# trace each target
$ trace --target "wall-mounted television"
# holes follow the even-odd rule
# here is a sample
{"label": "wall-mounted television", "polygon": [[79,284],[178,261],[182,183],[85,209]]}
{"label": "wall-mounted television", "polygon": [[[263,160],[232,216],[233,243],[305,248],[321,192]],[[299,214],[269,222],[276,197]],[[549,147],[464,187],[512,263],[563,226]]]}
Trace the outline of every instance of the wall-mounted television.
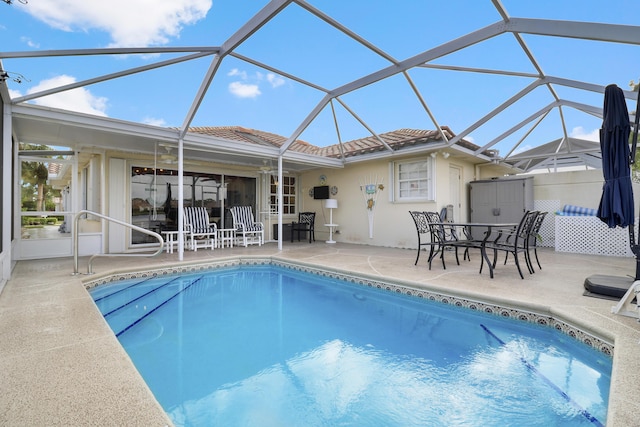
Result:
{"label": "wall-mounted television", "polygon": [[313,188],[313,195],[314,199],[328,199],[329,197],[329,186],[317,186]]}

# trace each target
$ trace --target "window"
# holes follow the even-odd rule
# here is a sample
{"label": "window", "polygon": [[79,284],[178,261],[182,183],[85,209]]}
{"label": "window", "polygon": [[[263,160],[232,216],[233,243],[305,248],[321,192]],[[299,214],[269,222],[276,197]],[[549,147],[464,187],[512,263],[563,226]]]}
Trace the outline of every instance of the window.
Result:
{"label": "window", "polygon": [[394,192],[396,201],[434,200],[433,171],[432,163],[431,159],[427,158],[422,160],[405,162],[398,162],[394,170],[395,179]]}
{"label": "window", "polygon": [[20,144],[19,149],[20,164],[21,234],[22,239],[44,239],[64,237],[70,237],[72,214],[72,210],[70,185],[73,178],[72,170],[74,161],[72,151],[65,147],[50,147],[45,145],[29,144]]}
{"label": "window", "polygon": [[[291,176],[283,176],[283,182],[282,186],[283,196],[283,214],[296,214],[296,178]],[[277,210],[277,193],[278,189],[277,176],[270,175],[270,204],[273,210]]]}
{"label": "window", "polygon": [[[170,169],[156,169],[152,167],[132,166],[130,183],[131,193],[131,224],[157,232],[165,230],[176,230],[178,226],[178,171]],[[255,200],[255,178],[251,182],[253,190],[249,197],[245,198],[242,192],[242,187],[234,177],[227,177],[222,186],[222,176],[218,174],[183,171],[183,194],[185,206],[197,206],[206,207],[211,220],[222,226],[222,213],[221,209],[223,201],[228,195],[233,198],[235,202],[244,204],[246,200]],[[154,239],[134,229],[131,233],[131,244],[153,243]],[[231,207],[230,201],[226,201],[224,206]]]}

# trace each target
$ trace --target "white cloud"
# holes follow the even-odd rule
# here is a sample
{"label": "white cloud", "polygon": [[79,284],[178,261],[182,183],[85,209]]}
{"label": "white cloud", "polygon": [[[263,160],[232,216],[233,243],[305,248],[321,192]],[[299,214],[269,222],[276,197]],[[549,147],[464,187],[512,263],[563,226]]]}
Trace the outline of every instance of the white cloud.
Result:
{"label": "white cloud", "polygon": [[237,76],[241,78],[242,80],[246,80],[248,77],[246,72],[244,71],[239,70],[236,68],[234,68],[226,75],[231,76]]}
{"label": "white cloud", "polygon": [[146,117],[142,120],[145,124],[162,127],[166,127],[166,122],[164,119],[148,117]]}
{"label": "white cloud", "polygon": [[268,73],[266,79],[267,77],[267,80],[271,85],[274,88],[278,87],[284,84],[285,82],[284,78],[272,73]]}
{"label": "white cloud", "polygon": [[40,46],[39,44],[33,41],[28,37],[23,36],[19,39],[28,46],[32,48],[39,48]]}
{"label": "white cloud", "polygon": [[[78,88],[39,98],[32,100],[35,104],[48,107],[57,108],[100,116],[107,116],[106,112],[107,98],[95,96],[87,88]],[[28,90],[26,94],[30,94],[77,82],[74,77],[66,75],[63,75],[42,81]]]}
{"label": "white cloud", "polygon": [[17,98],[22,96],[22,94],[20,91],[14,90],[9,88],[8,90],[9,94],[12,99]]}
{"label": "white cloud", "polygon": [[237,81],[229,84],[229,90],[232,94],[241,98],[254,98],[262,94],[257,84],[248,84]]}
{"label": "white cloud", "polygon": [[579,126],[578,127],[574,127],[570,133],[570,136],[576,138],[592,141],[599,142],[599,128],[591,131],[585,131],[583,127]]}
{"label": "white cloud", "polygon": [[41,0],[29,2],[29,7],[24,9],[36,18],[55,28],[67,31],[79,31],[102,30],[109,34],[112,41],[111,46],[130,47],[148,46],[165,44],[172,38],[178,37],[183,26],[192,24],[204,18],[211,7],[213,0],[122,0],[100,1],[72,0]]}
{"label": "white cloud", "polygon": [[[259,87],[262,82],[266,81],[270,84],[272,88],[276,88],[285,84],[285,79],[273,73],[264,74],[259,71],[255,72],[255,74],[251,76],[246,72],[233,67],[227,74],[227,76],[236,77],[240,78],[241,81],[236,81],[229,84],[229,91],[236,96],[243,98],[254,98],[262,94]],[[245,83],[245,81],[250,81],[254,83]]]}

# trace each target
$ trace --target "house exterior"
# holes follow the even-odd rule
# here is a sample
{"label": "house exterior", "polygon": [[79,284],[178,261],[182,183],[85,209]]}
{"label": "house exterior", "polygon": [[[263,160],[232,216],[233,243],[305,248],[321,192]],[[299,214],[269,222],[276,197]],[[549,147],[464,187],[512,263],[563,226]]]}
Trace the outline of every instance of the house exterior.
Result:
{"label": "house exterior", "polygon": [[[449,129],[435,130],[402,129],[326,147],[318,147],[306,141],[294,141],[284,155],[280,151],[287,138],[267,132],[239,127],[198,127],[190,129],[183,141],[183,170],[178,162],[179,146],[175,129],[155,127],[32,106],[14,106],[3,122],[3,245],[2,258],[4,277],[9,277],[11,265],[15,260],[73,256],[72,230],[76,211],[87,210],[154,231],[176,225],[178,204],[207,206],[211,216],[221,228],[232,225],[227,209],[236,205],[251,205],[257,219],[265,224],[267,241],[277,240],[279,219],[285,225],[297,219],[298,212],[316,211],[316,237],[318,241],[328,240],[330,217],[335,225],[333,239],[338,242],[413,249],[416,243],[415,228],[408,214],[410,210],[439,211],[448,206],[455,221],[467,221],[469,217],[468,183],[475,180],[500,177],[517,172],[511,165],[498,162],[494,151],[478,152],[480,147],[463,139],[451,145],[447,142],[456,135]],[[597,207],[602,183],[601,171],[592,170],[565,174],[540,174],[535,176],[535,199]],[[78,222],[79,239],[78,254],[117,253],[154,244],[146,236],[116,224],[89,215]],[[55,192],[55,202],[46,207],[25,203],[25,182],[20,179],[23,167],[39,163],[46,164],[49,172],[47,186]],[[316,186],[329,186],[331,198],[338,200],[338,208],[331,211],[312,193]],[[54,152],[21,149],[26,144],[56,147]],[[41,221],[48,234],[28,224]],[[46,224],[52,218],[59,218],[63,223]],[[282,163],[282,177],[278,173],[278,161]],[[278,203],[282,186],[282,206]]]}
{"label": "house exterior", "polygon": [[[14,106],[11,115],[5,115],[5,159],[7,166],[4,184],[11,199],[4,197],[6,212],[13,212],[13,219],[7,215],[6,243],[12,250],[11,260],[73,256],[71,235],[76,211],[87,210],[158,232],[171,221],[176,227],[179,187],[178,143],[175,129],[160,128],[33,106]],[[456,220],[467,220],[467,201],[465,183],[478,177],[502,175],[512,169],[491,161],[494,152],[475,154],[479,147],[462,139],[450,145],[446,142],[455,135],[444,126],[441,131],[402,129],[328,147],[318,147],[304,141],[294,141],[282,158],[283,169],[282,224],[293,222],[301,211],[317,211],[316,239],[327,241],[329,213],[321,201],[309,196],[309,191],[320,184],[329,185],[339,206],[333,213],[337,241],[394,247],[412,247],[416,234],[407,212],[411,210],[439,210],[451,203]],[[257,218],[267,226],[266,241],[275,240],[277,233],[278,183],[277,162],[286,137],[241,127],[191,128],[183,142],[182,196],[185,203],[205,205],[220,227],[230,227],[229,207],[236,205],[251,205]],[[79,254],[116,253],[152,244],[145,236],[121,226],[90,216],[79,221]],[[46,188],[55,192],[47,206],[24,200],[25,191],[35,187],[17,179],[23,169],[39,163],[45,164],[49,171]],[[64,223],[47,226],[48,234],[27,225],[56,217]],[[28,150],[28,144],[56,148],[51,151]],[[375,183],[375,193],[367,195],[362,190]]]}

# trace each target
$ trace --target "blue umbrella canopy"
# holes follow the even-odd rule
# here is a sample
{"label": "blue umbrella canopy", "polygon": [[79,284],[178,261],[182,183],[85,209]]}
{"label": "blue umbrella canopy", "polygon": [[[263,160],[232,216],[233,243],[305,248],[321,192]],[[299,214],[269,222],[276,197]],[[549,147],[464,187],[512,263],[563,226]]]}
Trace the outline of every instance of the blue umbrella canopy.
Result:
{"label": "blue umbrella canopy", "polygon": [[630,154],[629,143],[630,127],[629,116],[623,91],[617,86],[613,84],[605,88],[603,116],[603,124],[600,130],[600,141],[602,157],[602,166],[604,178],[603,192],[598,210],[597,216],[611,228],[618,226],[623,228],[634,224],[634,206],[632,185],[630,173]]}

